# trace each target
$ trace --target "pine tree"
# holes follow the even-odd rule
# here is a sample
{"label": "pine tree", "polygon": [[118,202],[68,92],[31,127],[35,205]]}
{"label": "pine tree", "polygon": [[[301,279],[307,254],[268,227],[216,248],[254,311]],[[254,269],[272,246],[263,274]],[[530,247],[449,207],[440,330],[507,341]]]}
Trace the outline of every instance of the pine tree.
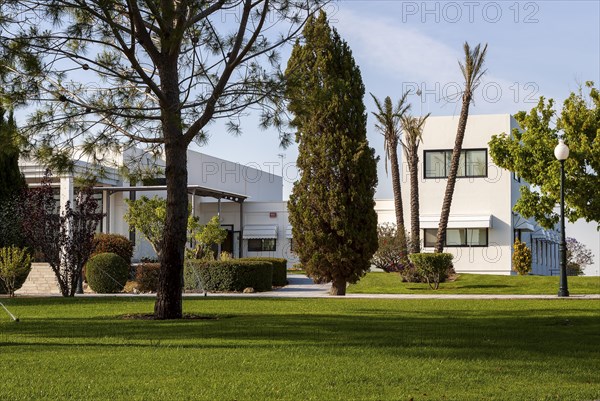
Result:
{"label": "pine tree", "polygon": [[367,116],[363,100],[365,90],[359,69],[346,42],[342,40],[336,30],[329,27],[325,13],[321,12],[319,16],[308,20],[303,32],[304,40],[296,42],[286,70],[288,107],[293,116],[292,125],[296,130],[296,140],[299,145],[299,156],[297,162],[301,177],[295,184],[288,205],[294,237],[301,263],[309,276],[319,282],[332,282],[331,295],[345,295],[346,284],[358,281],[370,267],[370,260],[377,247],[377,220],[373,200],[377,179],[375,155],[366,138]]}

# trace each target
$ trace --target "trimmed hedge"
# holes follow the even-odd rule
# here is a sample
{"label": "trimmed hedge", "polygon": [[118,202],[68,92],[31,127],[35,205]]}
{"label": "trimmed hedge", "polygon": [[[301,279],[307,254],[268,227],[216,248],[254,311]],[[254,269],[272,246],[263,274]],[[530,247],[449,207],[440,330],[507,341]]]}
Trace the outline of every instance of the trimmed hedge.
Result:
{"label": "trimmed hedge", "polygon": [[141,292],[156,292],[158,288],[160,265],[160,263],[149,263],[145,262],[140,264],[136,268],[136,281],[138,285],[138,290]]}
{"label": "trimmed hedge", "polygon": [[[268,291],[272,290],[273,271],[273,263],[264,261],[252,261],[241,259],[226,261],[207,261],[201,260],[189,261],[186,265],[186,272],[185,276],[186,282],[185,289],[200,288],[212,292],[240,292],[249,287],[253,288],[256,291]],[[197,278],[201,281],[200,285],[193,285],[197,282]]]}
{"label": "trimmed hedge", "polygon": [[242,260],[271,262],[273,265],[273,278],[272,285],[278,287],[284,286],[288,284],[287,277],[287,260],[283,258],[265,257],[248,257],[246,258],[242,258]]}
{"label": "trimmed hedge", "polygon": [[101,233],[95,235],[93,241],[94,249],[92,256],[103,253],[115,253],[125,260],[130,265],[133,254],[133,244],[129,239],[124,236],[116,234],[105,234]]}
{"label": "trimmed hedge", "polygon": [[452,263],[453,255],[448,253],[420,253],[409,255],[409,259],[414,264],[416,272],[417,273],[424,278],[432,289],[439,289],[439,283],[444,282],[453,271],[453,265]]}
{"label": "trimmed hedge", "polygon": [[121,257],[114,253],[102,253],[96,255],[89,259],[86,265],[87,281],[91,289],[97,293],[116,293],[122,291],[128,279],[130,265]]}

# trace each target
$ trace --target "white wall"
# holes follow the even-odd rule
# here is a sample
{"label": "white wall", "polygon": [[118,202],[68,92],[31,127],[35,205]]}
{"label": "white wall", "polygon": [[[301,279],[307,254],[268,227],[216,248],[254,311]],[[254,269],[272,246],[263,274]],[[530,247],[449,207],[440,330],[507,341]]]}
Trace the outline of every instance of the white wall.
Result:
{"label": "white wall", "polygon": [[188,150],[188,184],[193,185],[201,185],[206,187],[248,196],[252,202],[263,201],[283,201],[283,178],[274,173],[275,165],[271,172],[265,172],[251,165],[243,165],[204,154]]}
{"label": "white wall", "polygon": [[[455,255],[454,264],[457,272],[500,274],[511,274],[511,248],[512,244],[511,209],[511,173],[494,165],[488,152],[488,176],[484,178],[457,178],[450,214],[456,216],[493,215],[492,227],[488,232],[488,247],[447,247],[447,251]],[[423,174],[424,150],[453,150],[459,116],[429,117],[424,128],[423,141],[419,151],[419,172],[420,212],[421,216],[440,216],[447,179],[425,179]],[[487,148],[492,135],[510,131],[512,118],[508,115],[471,115],[468,120],[462,149]],[[410,185],[408,168],[405,162],[402,167],[402,192],[404,204],[405,223],[410,231]],[[425,251],[432,251],[432,248],[424,248]],[[423,242],[423,231],[421,237]]]}

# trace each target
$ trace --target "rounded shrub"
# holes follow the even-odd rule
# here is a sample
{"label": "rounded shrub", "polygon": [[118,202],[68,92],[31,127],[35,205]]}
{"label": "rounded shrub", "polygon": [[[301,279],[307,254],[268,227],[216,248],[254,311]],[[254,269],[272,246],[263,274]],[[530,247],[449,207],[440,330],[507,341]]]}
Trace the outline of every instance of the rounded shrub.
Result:
{"label": "rounded shrub", "polygon": [[287,277],[287,261],[285,258],[263,257],[250,257],[244,258],[242,260],[271,262],[273,265],[273,278],[272,285],[278,287],[284,286],[288,284]]}
{"label": "rounded shrub", "polygon": [[419,253],[409,255],[409,259],[413,264],[417,274],[425,278],[427,282],[432,289],[438,289],[441,282],[444,282],[453,270],[453,265],[452,263],[453,255],[448,253]]}
{"label": "rounded shrub", "polygon": [[186,266],[186,289],[201,289],[212,292],[241,292],[250,287],[257,291],[268,291],[272,290],[273,271],[273,263],[264,261],[252,261],[241,259],[226,261],[207,261],[201,260],[189,261]]}
{"label": "rounded shrub", "polygon": [[115,253],[101,253],[90,258],[86,265],[87,281],[91,289],[97,293],[116,293],[122,291],[127,281],[129,274],[129,264],[121,257]]}
{"label": "rounded shrub", "polygon": [[114,234],[105,234],[95,234],[93,242],[94,250],[92,255],[103,253],[115,253],[125,260],[130,265],[133,254],[133,244],[129,239],[122,235]]}
{"label": "rounded shrub", "polygon": [[152,263],[144,262],[137,265],[136,272],[136,281],[138,285],[138,290],[142,292],[156,292],[158,288],[159,277],[160,267],[160,263]]}

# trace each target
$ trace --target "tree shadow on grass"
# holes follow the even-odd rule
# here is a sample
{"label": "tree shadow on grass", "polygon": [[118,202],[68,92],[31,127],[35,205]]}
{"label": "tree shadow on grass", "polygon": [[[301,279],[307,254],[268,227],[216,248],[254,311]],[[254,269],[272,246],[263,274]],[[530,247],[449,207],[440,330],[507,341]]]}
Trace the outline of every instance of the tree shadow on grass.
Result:
{"label": "tree shadow on grass", "polygon": [[0,346],[4,355],[21,352],[31,348],[41,350],[58,347],[101,348],[141,347],[146,348],[173,347],[191,349],[236,348],[263,349],[297,347],[330,353],[332,349],[359,350],[367,348],[375,352],[406,357],[427,358],[434,354],[437,358],[498,360],[507,359],[524,360],[544,358],[555,360],[585,357],[588,362],[598,366],[600,347],[597,334],[600,330],[600,320],[588,309],[565,309],[548,307],[539,311],[501,309],[440,311],[410,311],[406,312],[385,310],[367,310],[363,313],[350,312],[337,314],[294,313],[290,314],[240,313],[216,320],[148,321],[125,320],[114,316],[99,316],[87,318],[25,318],[18,324],[0,323]]}

